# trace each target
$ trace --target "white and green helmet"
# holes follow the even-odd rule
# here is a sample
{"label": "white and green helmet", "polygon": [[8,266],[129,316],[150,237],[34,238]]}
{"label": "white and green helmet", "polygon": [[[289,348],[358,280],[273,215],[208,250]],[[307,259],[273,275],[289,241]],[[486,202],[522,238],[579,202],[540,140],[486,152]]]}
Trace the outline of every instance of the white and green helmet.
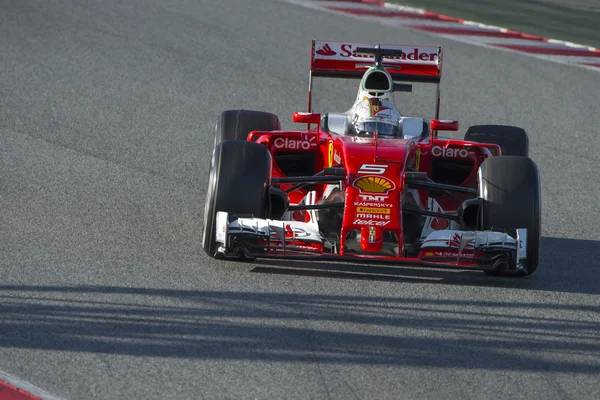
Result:
{"label": "white and green helmet", "polygon": [[393,100],[393,81],[389,73],[384,69],[380,67],[371,67],[364,75],[361,81],[356,101],[352,110],[352,123],[357,134],[362,135],[372,134],[376,132],[380,135],[395,136],[399,135],[399,122],[401,115],[394,105]]}

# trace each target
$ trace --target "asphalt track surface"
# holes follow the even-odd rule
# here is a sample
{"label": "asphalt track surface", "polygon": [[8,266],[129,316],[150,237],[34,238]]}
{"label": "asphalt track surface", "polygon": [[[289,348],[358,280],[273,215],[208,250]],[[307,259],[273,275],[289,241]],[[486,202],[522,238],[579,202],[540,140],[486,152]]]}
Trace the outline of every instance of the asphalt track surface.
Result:
{"label": "asphalt track surface", "polygon": [[[598,102],[600,73],[442,39],[419,33],[309,10],[276,1],[138,0],[89,1],[24,0],[0,2],[0,251],[0,369],[63,398],[162,398],[437,399],[458,398],[599,399],[600,347],[600,218],[598,214],[600,144]],[[291,111],[305,109],[309,42],[313,37],[348,41],[438,43],[445,47],[442,116],[458,118],[464,126],[483,122],[519,124],[530,132],[532,158],[539,164],[543,187],[543,239],[540,271],[530,279],[496,279],[477,272],[365,266],[330,263],[322,265],[293,262],[229,263],[207,259],[200,246],[202,213],[214,124],[220,111],[231,108],[272,110],[290,127]],[[354,97],[354,82],[318,82],[316,86],[317,107],[338,110],[346,109]],[[406,112],[432,107],[415,97],[403,105]]]}

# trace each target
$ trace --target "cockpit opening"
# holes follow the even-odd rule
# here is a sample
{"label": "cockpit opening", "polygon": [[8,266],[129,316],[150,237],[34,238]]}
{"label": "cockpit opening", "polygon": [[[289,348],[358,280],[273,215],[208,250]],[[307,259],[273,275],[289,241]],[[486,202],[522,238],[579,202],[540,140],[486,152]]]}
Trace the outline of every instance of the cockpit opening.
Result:
{"label": "cockpit opening", "polygon": [[364,90],[371,92],[390,92],[393,90],[392,83],[388,75],[384,72],[378,70],[374,70],[365,77],[364,84]]}

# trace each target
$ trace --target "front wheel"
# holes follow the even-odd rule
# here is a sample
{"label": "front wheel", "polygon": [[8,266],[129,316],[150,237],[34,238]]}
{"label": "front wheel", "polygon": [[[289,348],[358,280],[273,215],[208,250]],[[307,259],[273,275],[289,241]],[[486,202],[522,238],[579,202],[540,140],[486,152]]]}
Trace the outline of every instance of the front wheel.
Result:
{"label": "front wheel", "polygon": [[[526,269],[520,276],[532,275],[538,267],[541,230],[541,208],[539,172],[535,163],[527,157],[513,156],[501,156],[486,159],[482,164],[479,170],[479,195],[482,199],[481,212],[481,226],[483,230],[514,232],[515,228],[527,228],[527,256]],[[489,273],[495,275],[504,275],[505,271],[497,271]]]}
{"label": "front wheel", "polygon": [[212,158],[205,203],[202,246],[207,254],[211,257],[217,256],[216,241],[216,217],[218,211],[260,218],[266,218],[268,205],[268,198],[271,173],[271,157],[267,148],[259,144],[242,141],[224,141],[216,145]]}

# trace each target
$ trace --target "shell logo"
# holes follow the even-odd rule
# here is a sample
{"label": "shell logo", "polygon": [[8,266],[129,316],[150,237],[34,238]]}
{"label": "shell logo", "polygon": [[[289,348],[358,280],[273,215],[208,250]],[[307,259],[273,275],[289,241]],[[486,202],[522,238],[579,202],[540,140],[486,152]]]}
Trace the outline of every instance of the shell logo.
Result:
{"label": "shell logo", "polygon": [[353,186],[358,189],[363,193],[387,193],[391,190],[395,189],[395,184],[390,180],[384,177],[380,176],[365,176],[358,178],[354,181]]}

